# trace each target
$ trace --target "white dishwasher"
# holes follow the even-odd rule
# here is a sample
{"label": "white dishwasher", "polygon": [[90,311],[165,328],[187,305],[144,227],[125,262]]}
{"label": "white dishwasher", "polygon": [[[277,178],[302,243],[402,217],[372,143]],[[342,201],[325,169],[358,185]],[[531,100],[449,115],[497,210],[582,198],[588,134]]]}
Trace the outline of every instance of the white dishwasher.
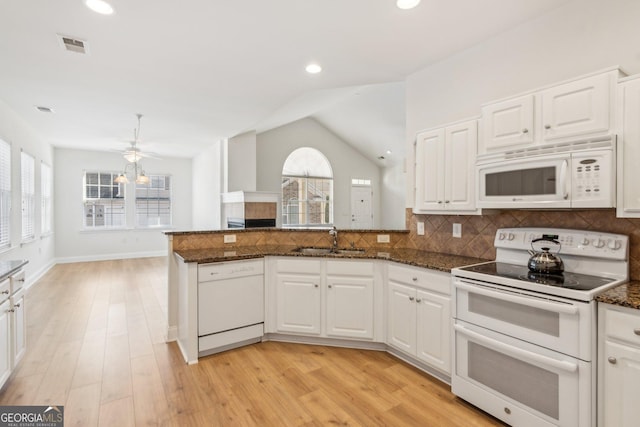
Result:
{"label": "white dishwasher", "polygon": [[198,356],[204,356],[255,342],[260,342],[264,333],[264,260],[236,261],[198,265]]}

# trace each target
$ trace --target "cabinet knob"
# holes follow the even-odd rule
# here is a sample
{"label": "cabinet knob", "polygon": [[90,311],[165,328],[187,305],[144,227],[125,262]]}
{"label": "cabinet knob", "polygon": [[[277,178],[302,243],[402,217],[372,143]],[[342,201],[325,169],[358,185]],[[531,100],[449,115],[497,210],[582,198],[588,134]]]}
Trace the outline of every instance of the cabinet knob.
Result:
{"label": "cabinet knob", "polygon": [[328,289],[329,287],[331,290],[332,286],[333,285],[328,285]]}
{"label": "cabinet knob", "polygon": [[505,406],[504,411],[506,414],[511,414],[511,412],[510,408],[506,407]]}
{"label": "cabinet knob", "polygon": [[634,334],[640,336],[640,328],[637,328],[633,330]]}
{"label": "cabinet knob", "polygon": [[617,363],[617,359],[615,357],[611,356],[609,356],[608,359],[607,359],[610,364],[615,364]]}
{"label": "cabinet knob", "polygon": [[23,278],[16,280],[19,282],[25,282],[25,279]]}
{"label": "cabinet knob", "polygon": [[8,309],[7,311],[8,313],[12,313],[16,311],[13,309]]}
{"label": "cabinet knob", "polygon": [[549,124],[547,124],[543,127],[548,130],[551,129],[551,125]]}
{"label": "cabinet knob", "polygon": [[410,302],[411,301],[414,301],[415,298],[413,297],[409,297]]}
{"label": "cabinet knob", "polygon": [[530,131],[526,128],[524,128],[522,131],[523,134],[526,134]]}
{"label": "cabinet knob", "polygon": [[445,203],[446,204],[450,203],[450,201],[448,200],[446,200]]}
{"label": "cabinet knob", "polygon": [[416,301],[417,303],[421,303],[422,300],[419,298],[417,298]]}
{"label": "cabinet knob", "polygon": [[9,294],[9,290],[5,290],[0,293],[4,294]]}
{"label": "cabinet knob", "polygon": [[436,202],[439,204],[440,204],[444,203],[441,201]]}
{"label": "cabinet knob", "polygon": [[416,282],[418,279],[417,277],[412,277],[412,281]]}
{"label": "cabinet knob", "polygon": [[13,306],[17,307],[20,307],[20,303],[18,303]]}
{"label": "cabinet knob", "polygon": [[314,284],[314,287],[317,288],[320,286],[318,284]]}

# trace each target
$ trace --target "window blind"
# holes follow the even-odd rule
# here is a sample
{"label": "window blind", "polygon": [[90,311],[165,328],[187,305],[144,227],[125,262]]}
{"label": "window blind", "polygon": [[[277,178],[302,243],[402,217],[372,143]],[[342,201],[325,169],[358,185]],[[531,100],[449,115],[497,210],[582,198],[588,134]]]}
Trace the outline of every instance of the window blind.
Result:
{"label": "window blind", "polygon": [[21,181],[22,203],[22,241],[32,240],[35,236],[35,162],[34,157],[24,152],[21,152]]}
{"label": "window blind", "polygon": [[10,245],[10,223],[11,201],[11,145],[0,139],[0,248],[6,247]]}
{"label": "window blind", "polygon": [[45,163],[41,163],[41,233],[44,234],[52,232],[52,178],[51,167]]}

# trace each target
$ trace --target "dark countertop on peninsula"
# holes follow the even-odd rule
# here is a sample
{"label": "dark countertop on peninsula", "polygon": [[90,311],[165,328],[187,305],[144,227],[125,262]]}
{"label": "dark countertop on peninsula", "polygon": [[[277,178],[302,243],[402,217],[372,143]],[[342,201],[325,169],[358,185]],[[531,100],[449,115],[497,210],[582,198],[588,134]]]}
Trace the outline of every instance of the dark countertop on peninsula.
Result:
{"label": "dark countertop on peninsula", "polygon": [[603,293],[596,297],[596,301],[640,310],[640,281],[630,281],[613,288]]}
{"label": "dark countertop on peninsula", "polygon": [[9,260],[7,261],[0,261],[0,280],[3,280],[19,269],[23,266],[29,262],[26,260]]}
{"label": "dark countertop on peninsula", "polygon": [[[298,228],[264,227],[259,228],[248,228],[250,229],[239,228],[216,230],[172,230],[162,231],[166,235],[180,235],[203,234],[230,234],[246,232],[276,231],[279,232],[326,232],[332,228],[330,227]],[[402,229],[338,229],[339,232],[352,233],[375,233],[379,234],[390,233],[401,233],[408,234],[410,230]]]}
{"label": "dark countertop on peninsula", "polygon": [[389,260],[400,263],[419,267],[448,272],[453,268],[488,261],[488,260],[463,256],[430,252],[412,249],[396,249],[376,248],[366,249],[363,253],[344,255],[331,254],[311,255],[294,252],[299,247],[293,246],[255,246],[253,247],[241,247],[181,250],[174,252],[186,262],[207,263],[259,258],[267,256],[319,257],[337,259],[376,259]]}

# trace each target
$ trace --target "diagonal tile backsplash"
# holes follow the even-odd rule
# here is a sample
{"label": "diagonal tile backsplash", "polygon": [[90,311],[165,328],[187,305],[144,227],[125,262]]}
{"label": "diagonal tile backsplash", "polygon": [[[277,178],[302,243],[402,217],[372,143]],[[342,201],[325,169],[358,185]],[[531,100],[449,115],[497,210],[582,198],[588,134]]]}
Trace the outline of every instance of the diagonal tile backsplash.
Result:
{"label": "diagonal tile backsplash", "polygon": [[[491,211],[480,216],[434,215],[413,214],[412,209],[406,209],[406,225],[409,232],[405,242],[409,248],[489,259],[495,259],[493,244],[496,229],[506,227],[541,227],[581,229],[629,235],[630,240],[630,279],[640,280],[640,218],[616,218],[615,209],[571,210],[557,211],[501,210]],[[452,227],[454,223],[462,224],[462,238],[452,238]],[[425,222],[425,236],[417,236],[417,222]]]}

